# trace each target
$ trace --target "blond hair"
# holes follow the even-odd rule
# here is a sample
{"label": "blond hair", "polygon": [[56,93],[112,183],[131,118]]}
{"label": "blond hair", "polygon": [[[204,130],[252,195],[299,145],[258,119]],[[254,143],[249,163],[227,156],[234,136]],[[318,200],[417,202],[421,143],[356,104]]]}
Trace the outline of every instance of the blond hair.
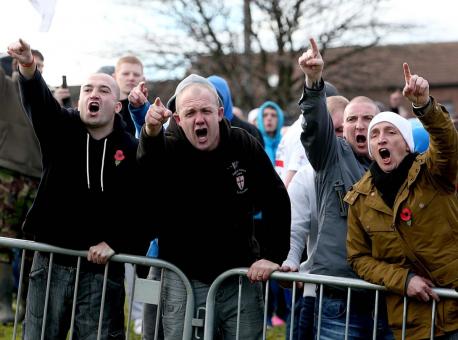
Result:
{"label": "blond hair", "polygon": [[135,56],[131,55],[127,55],[120,58],[117,62],[115,68],[115,73],[116,73],[121,65],[125,63],[136,64],[140,65],[143,72],[143,64],[140,60],[140,59]]}

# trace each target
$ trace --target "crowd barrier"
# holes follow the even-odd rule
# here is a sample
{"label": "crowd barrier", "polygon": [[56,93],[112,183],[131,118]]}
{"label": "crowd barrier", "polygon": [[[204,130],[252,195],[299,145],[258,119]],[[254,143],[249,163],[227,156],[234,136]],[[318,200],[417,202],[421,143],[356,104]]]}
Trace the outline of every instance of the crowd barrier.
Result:
{"label": "crowd barrier", "polygon": [[[186,289],[187,295],[184,324],[183,339],[187,340],[192,338],[192,332],[193,322],[194,300],[194,296],[190,282],[181,270],[172,264],[168,262],[153,258],[138,256],[120,254],[113,256],[105,266],[102,296],[100,307],[99,323],[97,340],[101,339],[101,322],[103,315],[108,269],[110,262],[130,263],[134,265],[134,274],[137,265],[152,267],[161,268],[161,278],[159,281],[139,278],[134,278],[135,285],[132,285],[128,310],[127,326],[130,324],[132,305],[134,300],[140,302],[153,304],[157,305],[157,312],[156,325],[158,325],[159,319],[161,312],[161,297],[163,270],[169,270],[177,274],[183,282]],[[66,255],[75,257],[76,267],[76,276],[69,336],[70,340],[72,339],[73,333],[76,299],[78,288],[78,280],[81,263],[81,258],[87,258],[87,251],[78,251],[56,247],[51,245],[24,240],[0,237],[0,248],[12,248],[22,249],[22,258],[17,298],[17,306],[19,306],[23,288],[24,264],[26,251],[37,251],[50,254],[43,318],[43,323],[41,335],[42,340],[45,338],[45,327],[49,296],[51,292],[49,291],[51,276],[51,272],[54,254]],[[16,309],[12,340],[17,338],[18,318],[19,308]],[[126,327],[126,339],[128,340],[130,335],[130,327]],[[158,338],[157,331],[159,327],[156,327],[155,339]]]}
{"label": "crowd barrier", "polygon": [[[120,254],[113,256],[105,266],[97,339],[101,339],[101,326],[109,263],[114,262],[129,263],[133,264],[135,270],[137,265],[160,268],[161,270],[160,280],[155,280],[135,278],[135,284],[131,287],[127,321],[129,326],[130,322],[133,300],[137,301],[157,305],[156,332],[154,339],[158,338],[157,331],[161,313],[161,295],[164,270],[169,270],[177,274],[182,280],[187,292],[183,337],[184,340],[192,339],[193,327],[199,328],[204,327],[204,339],[213,339],[215,312],[215,299],[219,286],[227,279],[234,276],[246,276],[248,269],[244,268],[232,269],[221,274],[211,285],[206,302],[205,322],[197,318],[193,318],[195,302],[191,283],[181,270],[172,264],[162,260],[140,256]],[[362,280],[310,274],[274,272],[266,285],[266,299],[264,305],[263,339],[266,339],[268,294],[270,280],[292,281],[292,289],[291,324],[294,319],[296,297],[297,291],[297,282],[312,283],[318,286],[318,297],[322,302],[323,288],[327,285],[338,286],[347,288],[347,302],[345,340],[348,336],[349,314],[351,307],[351,297],[352,289],[362,289],[375,290],[375,305],[373,339],[376,339],[376,327],[378,315],[379,292],[386,290],[385,287],[372,284]],[[17,299],[17,306],[19,306],[22,290],[24,270],[25,251],[34,251],[50,253],[43,321],[41,339],[45,339],[44,328],[48,303],[53,254],[59,254],[77,257],[76,276],[69,339],[72,339],[74,321],[76,296],[78,288],[78,277],[82,258],[86,258],[88,251],[78,251],[56,247],[46,244],[23,240],[0,237],[0,248],[13,248],[22,249],[22,258]],[[458,292],[451,289],[433,288],[440,298],[458,299]],[[241,292],[243,280],[239,279],[237,325],[237,332],[236,339],[239,339]],[[434,327],[436,311],[436,302],[432,299],[431,324],[431,339],[434,339]],[[407,297],[404,297],[403,322],[402,339],[405,339],[405,328],[407,313]],[[16,311],[12,339],[16,339],[18,323],[19,307]],[[317,329],[319,340],[322,307],[320,302],[318,310]],[[129,339],[130,327],[126,327],[126,339]],[[293,327],[290,328],[289,340],[293,339]]]}
{"label": "crowd barrier", "polygon": [[[267,312],[269,285],[270,280],[292,281],[292,294],[291,319],[289,339],[293,340],[293,326],[296,298],[297,282],[311,283],[315,284],[319,287],[318,292],[319,304],[317,322],[317,339],[320,339],[320,333],[321,325],[323,288],[327,285],[338,286],[347,288],[347,302],[345,336],[345,340],[348,339],[348,332],[352,289],[360,289],[375,290],[373,340],[377,337],[377,327],[379,296],[379,291],[386,291],[385,287],[369,283],[363,280],[302,273],[288,273],[274,272],[271,276],[266,285],[266,300],[264,306],[263,340],[266,340]],[[228,278],[234,276],[246,276],[248,268],[236,268],[225,272],[218,276],[212,284],[209,290],[206,303],[206,312],[204,334],[204,339],[212,339],[214,332],[213,328],[215,311],[215,299],[219,286]],[[432,290],[441,298],[458,299],[458,292],[452,289],[436,288]],[[430,339],[434,339],[434,329],[436,310],[436,301],[432,299],[431,325]],[[407,297],[404,297],[402,339],[405,340],[405,329],[407,313]],[[237,314],[237,324],[236,339],[239,340],[240,314],[240,307]],[[242,280],[239,280],[239,308],[241,299]]]}

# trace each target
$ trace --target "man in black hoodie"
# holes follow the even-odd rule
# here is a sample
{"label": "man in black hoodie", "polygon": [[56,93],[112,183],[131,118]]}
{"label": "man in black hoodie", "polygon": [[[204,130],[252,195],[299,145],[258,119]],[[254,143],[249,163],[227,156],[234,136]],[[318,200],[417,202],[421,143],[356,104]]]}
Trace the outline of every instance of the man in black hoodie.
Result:
{"label": "man in black hoodie", "polygon": [[[37,196],[22,228],[37,241],[72,249],[88,250],[87,261],[82,258],[76,306],[74,337],[93,340],[97,336],[99,310],[102,288],[104,265],[115,252],[145,253],[147,245],[138,243],[147,238],[139,236],[141,221],[136,220],[134,212],[134,197],[138,197],[141,180],[135,158],[137,144],[134,138],[126,132],[121,119],[116,113],[121,109],[119,88],[111,76],[103,74],[92,74],[81,87],[78,110],[62,108],[53,97],[36,67],[36,63],[26,42],[21,40],[9,46],[8,53],[19,61],[20,83],[23,104],[31,120],[42,150],[43,174]],[[65,338],[69,328],[76,272],[76,258],[54,255],[45,329],[46,339]],[[40,337],[45,301],[45,290],[50,258],[47,253],[37,253],[34,257],[31,273],[24,330],[25,339],[36,339]],[[124,285],[124,266],[119,263],[112,263],[109,268],[107,288],[101,338],[123,339],[124,330]],[[136,238],[136,249],[129,235]]]}
{"label": "man in black hoodie", "polygon": [[[260,143],[245,130],[231,127],[228,121],[223,118],[223,109],[215,88],[206,78],[193,74],[184,79],[178,86],[174,95],[169,101],[166,108],[158,97],[148,110],[142,130],[137,158],[147,171],[152,188],[148,192],[159,193],[161,198],[155,207],[155,218],[161,218],[157,234],[160,244],[160,258],[175,264],[191,279],[195,294],[196,309],[205,305],[206,296],[211,283],[221,273],[234,267],[250,267],[247,278],[243,278],[240,339],[259,339],[262,335],[263,313],[261,281],[267,280],[272,272],[281,268],[278,264],[287,253],[289,246],[290,204],[287,192]],[[173,273],[165,272],[164,295],[166,307],[163,312],[164,335],[166,339],[182,339],[185,296],[182,283]],[[216,298],[216,328],[223,333],[224,338],[234,338],[236,330],[238,279],[229,279],[223,283],[221,292]],[[253,214],[261,209],[267,222],[263,237],[265,243],[257,245],[253,229]],[[162,127],[173,111],[173,120],[166,132]],[[213,267],[210,262],[219,264]]]}

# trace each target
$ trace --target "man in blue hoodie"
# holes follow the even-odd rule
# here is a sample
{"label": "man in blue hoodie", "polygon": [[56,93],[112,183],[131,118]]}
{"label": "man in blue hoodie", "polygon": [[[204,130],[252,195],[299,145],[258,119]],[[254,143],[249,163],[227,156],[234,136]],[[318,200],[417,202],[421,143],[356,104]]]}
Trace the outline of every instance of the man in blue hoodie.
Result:
{"label": "man in blue hoodie", "polygon": [[276,102],[271,101],[267,101],[259,107],[257,119],[257,125],[260,131],[264,141],[265,150],[269,157],[273,165],[275,165],[275,157],[277,149],[281,139],[281,130],[283,126],[284,120],[284,116],[283,112]]}
{"label": "man in blue hoodie", "polygon": [[216,75],[213,75],[207,78],[214,86],[223,103],[224,111],[224,117],[230,122],[232,127],[238,127],[244,129],[254,137],[264,146],[264,140],[261,135],[260,131],[254,125],[244,121],[238,117],[233,113],[233,106],[230,89],[226,80]]}

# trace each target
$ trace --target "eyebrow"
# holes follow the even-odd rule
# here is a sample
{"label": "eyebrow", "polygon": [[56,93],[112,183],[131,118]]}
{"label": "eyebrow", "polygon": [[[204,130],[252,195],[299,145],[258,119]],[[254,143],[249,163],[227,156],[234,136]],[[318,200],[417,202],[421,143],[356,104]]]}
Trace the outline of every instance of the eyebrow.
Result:
{"label": "eyebrow", "polygon": [[90,88],[99,87],[101,89],[106,89],[110,91],[111,92],[112,90],[110,89],[112,88],[107,85],[101,85],[95,86],[91,84],[86,84],[81,87],[83,88]]}

